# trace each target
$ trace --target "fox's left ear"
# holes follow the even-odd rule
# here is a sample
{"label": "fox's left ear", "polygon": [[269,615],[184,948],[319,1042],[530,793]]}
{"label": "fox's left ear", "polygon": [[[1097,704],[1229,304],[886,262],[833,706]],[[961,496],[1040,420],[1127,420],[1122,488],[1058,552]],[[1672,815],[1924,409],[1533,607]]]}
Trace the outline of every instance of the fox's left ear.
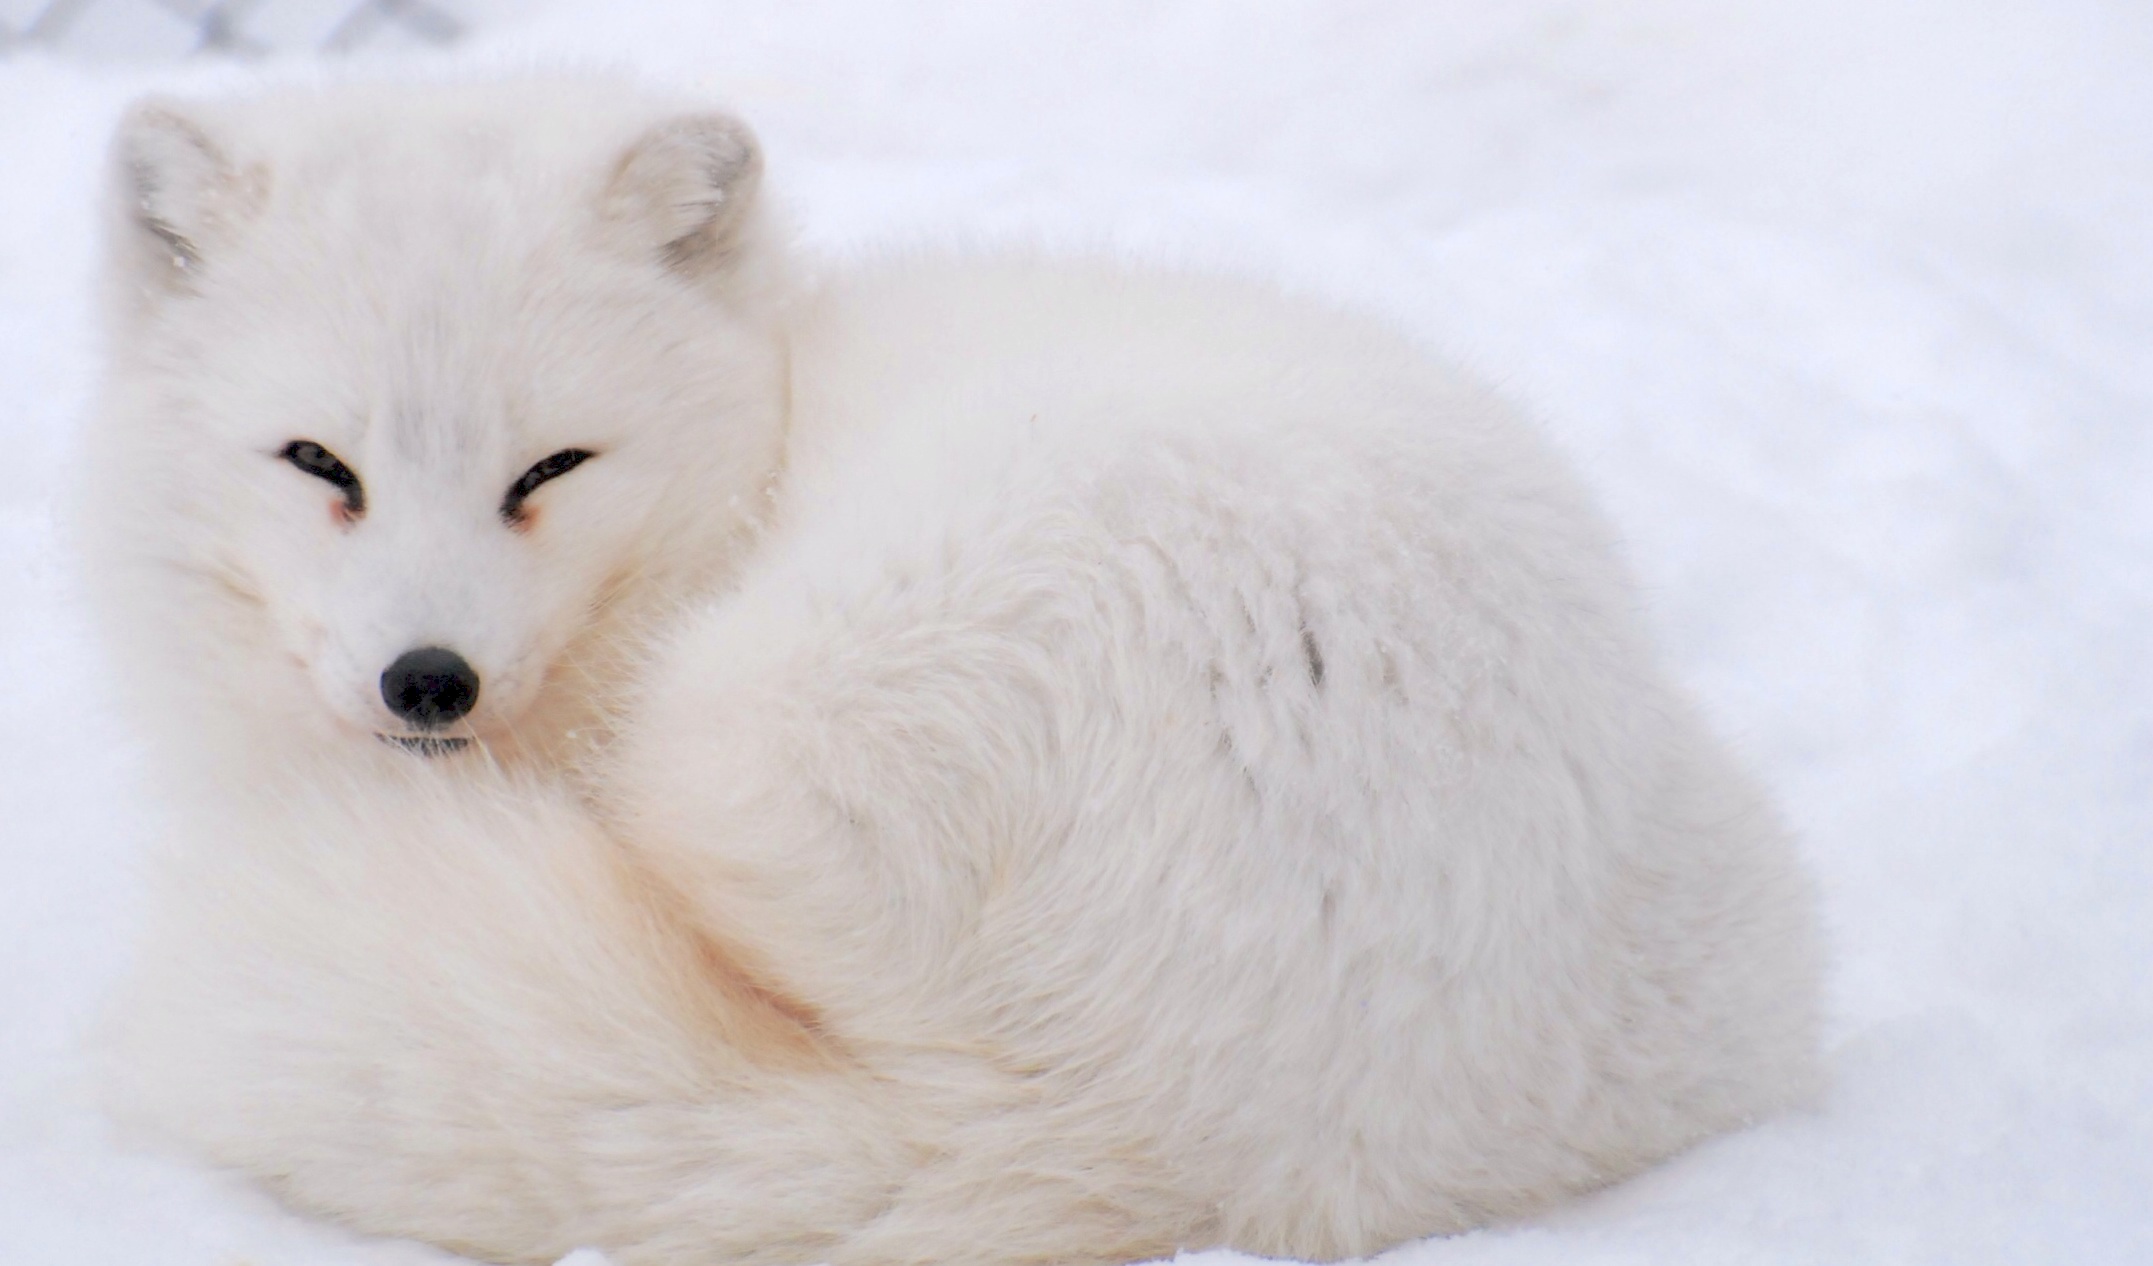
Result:
{"label": "fox's left ear", "polygon": [[182,103],[154,98],[136,102],[119,125],[112,148],[118,240],[113,244],[119,265],[157,288],[187,290],[195,273],[211,261],[231,230],[260,211],[267,194],[267,169],[239,167],[213,135],[213,128]]}
{"label": "fox's left ear", "polygon": [[760,183],[763,156],[753,135],[743,123],[729,116],[714,113],[681,116],[657,125],[628,147],[614,166],[603,200],[603,215],[626,231],[637,245],[652,251],[668,266],[691,275],[707,275],[729,263],[748,223]]}

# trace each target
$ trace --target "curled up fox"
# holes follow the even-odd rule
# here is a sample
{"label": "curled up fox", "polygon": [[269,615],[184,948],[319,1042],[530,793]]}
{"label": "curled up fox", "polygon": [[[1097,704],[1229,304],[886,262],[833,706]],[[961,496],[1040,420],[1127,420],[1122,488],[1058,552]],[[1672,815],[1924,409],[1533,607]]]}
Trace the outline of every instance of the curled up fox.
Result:
{"label": "curled up fox", "polygon": [[151,926],[104,1039],[112,1104],[311,1212],[509,1263],[597,1245],[621,1265],[1117,1262],[1210,1246],[1331,1259],[1532,1212],[1799,1100],[1816,1084],[1819,952],[1813,893],[1768,805],[1657,663],[1608,530],[1555,453],[1494,396],[1380,324],[1240,282],[1039,256],[908,253],[839,268],[802,257],[766,212],[758,142],[730,115],[604,79],[534,78],[454,85],[354,84],[241,100],[140,102],[114,140],[105,303],[110,369],[85,443],[85,572],[167,816]]}

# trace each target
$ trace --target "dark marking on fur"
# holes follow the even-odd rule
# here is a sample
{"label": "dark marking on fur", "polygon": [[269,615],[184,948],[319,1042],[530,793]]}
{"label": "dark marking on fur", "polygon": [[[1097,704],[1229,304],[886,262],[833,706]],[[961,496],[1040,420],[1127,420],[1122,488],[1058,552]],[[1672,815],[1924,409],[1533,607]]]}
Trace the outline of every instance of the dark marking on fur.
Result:
{"label": "dark marking on fur", "polygon": [[1319,646],[1312,631],[1304,625],[1301,631],[1301,642],[1310,680],[1313,686],[1319,689],[1323,686],[1325,678],[1325,663]]}
{"label": "dark marking on fur", "polygon": [[[745,965],[739,951],[722,943],[709,933],[690,928],[686,933],[700,976],[726,994],[753,1022],[755,1046],[778,1048],[788,1052],[827,1054],[828,1038],[820,1012],[805,1001],[787,993]],[[739,1045],[746,1050],[751,1044],[742,1040]]]}
{"label": "dark marking on fur", "polygon": [[1577,794],[1581,808],[1588,819],[1597,821],[1599,817],[1599,800],[1595,781],[1573,751],[1565,750],[1562,755],[1565,770]]}
{"label": "dark marking on fur", "polygon": [[691,273],[724,265],[731,253],[724,243],[704,226],[717,220],[725,208],[726,200],[721,196],[679,204],[683,207],[698,208],[701,220],[696,228],[661,246],[659,256],[664,266],[678,272]]}
{"label": "dark marking on fur", "polygon": [[1253,802],[1260,806],[1263,800],[1263,794],[1254,770],[1242,756],[1229,727],[1222,723],[1219,734],[1217,749],[1222,757],[1232,764]]}
{"label": "dark marking on fur", "polygon": [[1409,702],[1403,689],[1401,678],[1396,660],[1390,648],[1386,645],[1379,645],[1377,649],[1379,674],[1379,681],[1384,690],[1393,696],[1401,703]]}
{"label": "dark marking on fur", "polygon": [[689,1010],[707,1024],[724,1046],[755,1064],[796,1069],[828,1068],[850,1061],[839,1040],[828,1031],[819,1009],[787,991],[745,951],[702,923],[686,898],[637,855],[623,848],[615,854],[625,894],[641,912],[645,926],[661,953],[678,967],[674,979]]}
{"label": "dark marking on fur", "polygon": [[153,170],[148,163],[138,160],[128,164],[130,184],[135,197],[135,222],[162,245],[175,269],[185,271],[198,267],[201,257],[197,246],[168,221],[155,214],[153,209],[159,190]]}

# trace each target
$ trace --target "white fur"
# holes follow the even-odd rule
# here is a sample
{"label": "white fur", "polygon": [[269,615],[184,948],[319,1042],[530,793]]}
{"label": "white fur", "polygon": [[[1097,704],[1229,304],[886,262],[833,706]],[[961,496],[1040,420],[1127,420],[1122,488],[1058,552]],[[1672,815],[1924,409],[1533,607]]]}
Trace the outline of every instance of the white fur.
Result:
{"label": "white fur", "polygon": [[[499,1259],[548,1260],[584,1244],[631,1263],[1114,1261],[1209,1245],[1332,1258],[1540,1208],[1795,1100],[1813,1083],[1818,963],[1811,893],[1768,809],[1654,663],[1606,530],[1554,455],[1500,403],[1378,326],[1239,284],[1025,260],[906,259],[800,283],[754,207],[759,160],[739,125],[598,81],[346,89],[239,104],[145,104],[117,141],[109,390],[90,439],[85,524],[118,664],[161,758],[176,828],[159,920],[114,1024],[118,1101],[315,1211]],[[429,641],[461,650],[484,678],[466,753],[429,759],[391,748],[375,681],[390,657]],[[343,523],[334,490],[276,458],[299,437],[334,449],[366,482],[366,514]],[[525,531],[498,517],[501,491],[537,458],[573,445],[602,455],[535,494]]]}

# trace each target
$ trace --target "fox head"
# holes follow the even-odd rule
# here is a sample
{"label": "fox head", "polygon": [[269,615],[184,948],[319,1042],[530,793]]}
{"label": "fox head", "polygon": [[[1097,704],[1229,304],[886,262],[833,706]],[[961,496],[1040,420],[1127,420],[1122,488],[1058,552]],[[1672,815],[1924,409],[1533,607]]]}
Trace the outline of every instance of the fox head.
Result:
{"label": "fox head", "polygon": [[274,717],[272,731],[447,752],[471,742],[516,744],[575,712],[625,608],[670,599],[723,562],[752,529],[782,456],[784,365],[774,318],[775,264],[758,203],[760,149],[744,125],[722,114],[672,108],[598,81],[341,90],[230,104],[141,101],[124,117],[113,146],[108,246],[109,384],[87,447],[93,574],[117,631],[146,672],[128,686],[168,697],[180,723]]}

